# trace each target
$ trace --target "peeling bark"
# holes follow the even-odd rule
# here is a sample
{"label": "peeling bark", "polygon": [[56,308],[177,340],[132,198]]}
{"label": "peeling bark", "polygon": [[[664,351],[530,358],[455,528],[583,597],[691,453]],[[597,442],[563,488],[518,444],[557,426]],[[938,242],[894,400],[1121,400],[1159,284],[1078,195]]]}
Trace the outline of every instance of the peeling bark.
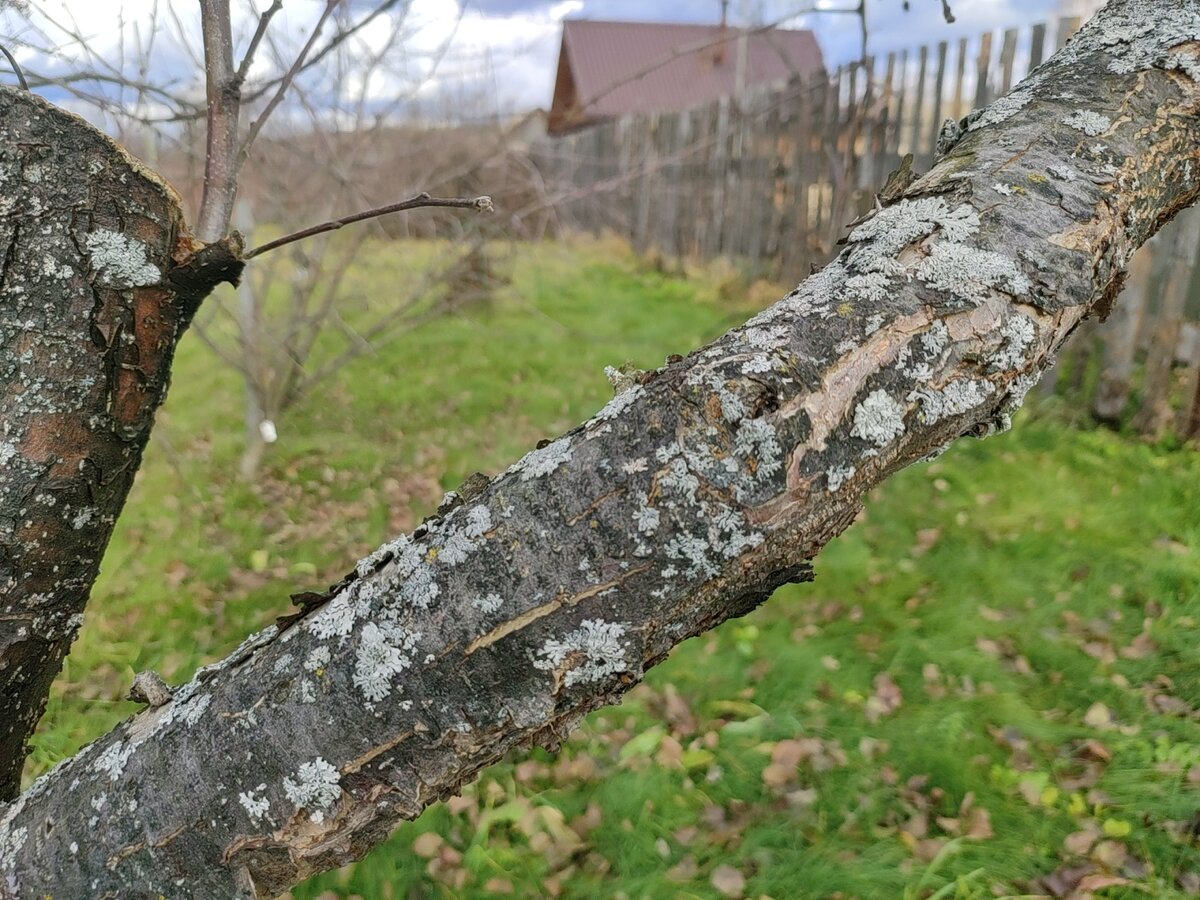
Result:
{"label": "peeling bark", "polygon": [[73,640],[105,547],[136,471],[158,406],[165,394],[175,344],[202,298],[217,281],[241,271],[227,241],[195,254],[173,190],[86,123],[27,92],[0,87],[0,429],[0,800],[17,795],[27,739],[40,717],[51,684]]}
{"label": "peeling bark", "polygon": [[904,466],[938,452],[959,435],[985,436],[1001,427],[1080,320],[1112,306],[1131,252],[1200,193],[1200,16],[1194,3],[1118,0],[1020,87],[984,112],[927,175],[851,233],[840,257],[774,306],[709,346],[629,387],[586,423],[524,457],[473,498],[377,550],[325,596],[304,595],[306,612],[250,638],[226,660],[202,670],[164,706],[143,711],[56,768],[0,814],[0,893],[16,896],[248,896],[275,894],[309,875],[361,857],[401,819],[414,817],[516,746],[553,745],[589,710],[616,700],[679,641],[754,608],[781,583],[809,578],[806,561],[853,520],[867,491]]}

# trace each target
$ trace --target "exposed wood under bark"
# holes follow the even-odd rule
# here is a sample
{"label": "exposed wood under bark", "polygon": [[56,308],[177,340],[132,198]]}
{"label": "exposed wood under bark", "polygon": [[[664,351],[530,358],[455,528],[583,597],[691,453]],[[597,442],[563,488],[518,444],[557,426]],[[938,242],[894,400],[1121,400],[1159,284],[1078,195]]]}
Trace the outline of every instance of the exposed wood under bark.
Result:
{"label": "exposed wood under bark", "polygon": [[249,896],[276,893],[309,875],[362,856],[397,823],[449,794],[516,745],[554,744],[589,710],[615,701],[678,642],[755,607],[780,583],[809,577],[804,563],[853,520],[864,494],[890,474],[966,433],[982,436],[1003,425],[1059,346],[1092,310],[1110,307],[1131,252],[1200,193],[1200,17],[1194,4],[1117,0],[1055,58],[977,120],[945,158],[895,202],[854,230],[842,255],[779,303],[712,344],[622,392],[594,418],[509,468],[475,499],[385,546],[360,564],[327,600],[284,628],[269,628],[177,690],[171,703],[141,712],[43,778],[0,815],[0,894],[19,896]]}

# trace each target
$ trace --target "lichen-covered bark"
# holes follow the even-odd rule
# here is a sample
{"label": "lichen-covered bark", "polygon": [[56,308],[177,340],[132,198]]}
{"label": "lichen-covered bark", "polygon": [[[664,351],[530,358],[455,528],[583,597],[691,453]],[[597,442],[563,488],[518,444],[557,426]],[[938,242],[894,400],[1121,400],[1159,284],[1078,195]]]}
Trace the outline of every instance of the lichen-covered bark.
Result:
{"label": "lichen-covered bark", "polygon": [[1194,4],[1120,0],[1016,91],[977,119],[934,169],[850,235],[844,253],[779,303],[713,344],[632,384],[588,422],[528,455],[471,498],[376,551],[308,613],[252,637],[229,658],[198,673],[167,705],[143,711],[40,780],[0,817],[0,891],[19,896],[249,896],[275,893],[317,871],[360,857],[401,818],[413,817],[515,746],[556,743],[586,711],[615,700],[680,641],[752,608],[781,583],[809,577],[805,562],[854,518],[864,494],[891,473],[966,434],[982,436],[1002,426],[1057,349],[1083,317],[1111,306],[1131,252],[1200,191],[1200,16]]}
{"label": "lichen-covered bark", "polygon": [[40,716],[50,686],[75,635],[104,550],[138,466],[155,411],[165,392],[175,344],[201,297],[213,284],[209,268],[200,280],[175,265],[193,254],[174,192],[87,124],[26,92],[0,87],[0,734],[0,799],[11,799],[18,791],[26,740]]}

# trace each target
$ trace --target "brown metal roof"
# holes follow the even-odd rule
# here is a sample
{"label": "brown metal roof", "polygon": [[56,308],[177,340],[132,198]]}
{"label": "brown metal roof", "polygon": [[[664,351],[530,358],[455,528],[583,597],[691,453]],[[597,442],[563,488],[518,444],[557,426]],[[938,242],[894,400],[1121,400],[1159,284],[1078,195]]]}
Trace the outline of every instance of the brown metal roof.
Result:
{"label": "brown metal roof", "polygon": [[564,22],[557,81],[551,113],[552,130],[560,131],[601,119],[627,114],[682,109],[738,93],[738,89],[783,82],[794,76],[806,76],[823,69],[822,53],[811,31],[778,29],[748,30],[706,25],[571,20]]}

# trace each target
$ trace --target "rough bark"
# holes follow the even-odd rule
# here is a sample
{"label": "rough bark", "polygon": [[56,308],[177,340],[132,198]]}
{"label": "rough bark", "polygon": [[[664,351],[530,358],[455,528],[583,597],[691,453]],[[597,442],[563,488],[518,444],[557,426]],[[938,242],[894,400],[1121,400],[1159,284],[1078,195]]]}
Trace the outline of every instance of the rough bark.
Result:
{"label": "rough bark", "polygon": [[840,257],[774,306],[704,349],[638,380],[586,423],[523,458],[481,491],[377,551],[324,596],[305,595],[306,612],[252,637],[226,660],[202,670],[166,705],[138,714],[45,776],[0,816],[0,891],[16,896],[250,896],[277,893],[309,874],[359,858],[403,818],[411,818],[516,746],[556,743],[586,711],[616,700],[679,641],[753,608],[781,583],[809,577],[805,561],[851,522],[865,493],[893,472],[965,434],[981,436],[1001,426],[1080,320],[1111,308],[1132,251],[1200,192],[1200,17],[1195,3],[1119,0],[1025,83],[974,121],[956,146],[898,200],[855,229]]}
{"label": "rough bark", "polygon": [[0,87],[0,401],[0,800],[16,796],[28,737],[41,714],[49,688],[76,633],[84,605],[165,391],[175,344],[214,278],[235,277],[241,267],[226,244],[216,244],[196,257],[173,190],[86,123],[27,92]]}

